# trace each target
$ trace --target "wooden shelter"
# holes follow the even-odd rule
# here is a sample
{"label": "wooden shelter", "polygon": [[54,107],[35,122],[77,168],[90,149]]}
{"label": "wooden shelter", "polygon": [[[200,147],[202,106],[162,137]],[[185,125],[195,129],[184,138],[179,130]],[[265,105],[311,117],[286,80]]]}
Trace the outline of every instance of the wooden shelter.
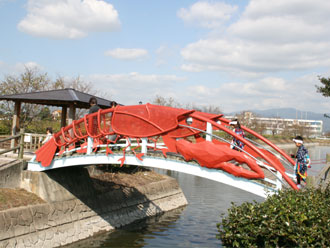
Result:
{"label": "wooden shelter", "polygon": [[[62,127],[66,126],[67,111],[69,108],[68,119],[68,125],[75,119],[76,108],[84,108],[86,109],[90,107],[89,102],[90,98],[94,96],[93,95],[81,92],[71,88],[64,89],[45,91],[26,93],[7,95],[0,96],[0,101],[2,100],[11,101],[15,102],[13,117],[12,131],[12,135],[16,135],[19,129],[20,125],[20,121],[21,103],[26,103],[42,105],[53,106],[57,106],[62,108],[61,121],[61,125]],[[108,100],[95,96],[97,100],[98,104],[102,108],[109,108],[112,102]]]}

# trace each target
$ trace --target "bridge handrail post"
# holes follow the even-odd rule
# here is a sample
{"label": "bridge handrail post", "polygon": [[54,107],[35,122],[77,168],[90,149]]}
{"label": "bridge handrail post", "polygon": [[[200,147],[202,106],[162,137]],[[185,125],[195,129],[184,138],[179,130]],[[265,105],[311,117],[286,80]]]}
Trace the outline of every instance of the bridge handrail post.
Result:
{"label": "bridge handrail post", "polygon": [[276,188],[277,190],[281,190],[282,188],[282,175],[278,170],[276,173],[277,177],[276,182]]}
{"label": "bridge handrail post", "polygon": [[87,142],[87,149],[86,154],[89,155],[91,154],[93,146],[93,138],[89,136],[88,135]]}
{"label": "bridge handrail post", "polygon": [[141,143],[141,152],[145,154],[147,154],[147,140],[148,142],[147,138],[141,138],[142,142]]}
{"label": "bridge handrail post", "polygon": [[126,151],[130,151],[131,149],[131,145],[130,147],[131,143],[131,138],[127,138],[126,141],[126,148],[127,146]]}
{"label": "bridge handrail post", "polygon": [[212,141],[212,133],[213,135],[212,124],[208,122],[207,121],[206,131],[207,135],[206,133],[206,140],[208,141]]}

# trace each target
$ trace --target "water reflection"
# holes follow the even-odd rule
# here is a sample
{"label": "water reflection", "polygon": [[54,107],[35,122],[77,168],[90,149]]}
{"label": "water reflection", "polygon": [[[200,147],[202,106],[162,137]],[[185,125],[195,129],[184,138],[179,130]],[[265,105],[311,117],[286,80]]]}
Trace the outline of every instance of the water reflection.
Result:
{"label": "water reflection", "polygon": [[[157,237],[168,237],[167,231],[175,228],[176,222],[184,209],[184,207],[163,214],[163,215],[137,221],[130,225],[123,227],[123,228],[111,233],[103,234],[98,235],[90,239],[78,242],[72,245],[66,246],[67,248],[88,247],[145,247]],[[168,241],[167,244],[171,244]]]}
{"label": "water reflection", "polygon": [[216,182],[202,178],[176,172],[162,171],[158,170],[158,172],[167,174],[177,179],[189,203],[185,208],[169,212],[159,217],[146,220],[113,232],[89,239],[85,241],[77,243],[68,247],[72,248],[81,247],[164,247],[221,247],[221,242],[216,239],[217,230],[216,225],[220,220],[221,213],[227,213],[227,209],[231,207],[231,201],[240,204],[247,201],[262,201],[262,198],[235,188]]}

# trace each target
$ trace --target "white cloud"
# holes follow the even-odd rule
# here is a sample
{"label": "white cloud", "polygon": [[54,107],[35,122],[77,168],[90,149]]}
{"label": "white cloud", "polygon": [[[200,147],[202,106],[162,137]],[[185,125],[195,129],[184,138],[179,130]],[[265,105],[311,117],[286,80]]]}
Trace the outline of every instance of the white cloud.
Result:
{"label": "white cloud", "polygon": [[238,21],[232,23],[220,37],[205,38],[190,44],[181,50],[181,54],[185,61],[181,68],[187,71],[199,71],[210,70],[231,72],[236,74],[243,73],[263,73],[310,69],[318,67],[326,67],[330,66],[330,29],[328,28],[330,25],[330,2],[318,0],[314,1],[308,0],[302,2],[296,0],[290,1],[280,0],[276,1],[258,0],[251,0]]}
{"label": "white cloud", "polygon": [[32,69],[36,69],[42,71],[43,69],[43,67],[37,63],[32,61],[28,61],[30,62],[21,63],[17,63],[14,67],[14,71],[16,71],[18,73],[22,73],[24,72],[26,68]]}
{"label": "white cloud", "polygon": [[280,44],[261,44],[253,42],[241,41],[232,42],[226,39],[210,40],[201,40],[195,43],[190,44],[181,50],[181,54],[187,63],[182,66],[182,69],[189,71],[216,70],[221,71],[229,71],[233,72],[238,71],[257,72],[261,73],[266,72],[273,72],[291,70],[297,70],[313,68],[320,66],[330,66],[330,42],[321,42],[316,43],[310,42],[303,42],[279,45]]}
{"label": "white cloud", "polygon": [[319,82],[316,74],[310,74],[291,80],[285,79],[281,77],[266,77],[256,80],[245,82],[233,81],[226,83],[219,83],[213,82],[213,87],[205,84],[187,85],[187,78],[172,75],[142,74],[134,72],[126,74],[99,74],[91,75],[85,78],[88,81],[92,82],[100,89],[110,95],[115,100],[126,105],[131,104],[138,104],[139,100],[144,103],[153,101],[156,95],[173,98],[178,102],[182,104],[192,104],[198,106],[218,106],[226,112],[259,109],[282,108],[291,107],[301,110],[317,112],[321,113],[326,112],[330,109],[330,102],[320,94],[316,92],[315,85]]}
{"label": "white cloud", "polygon": [[118,14],[112,5],[104,1],[100,0],[29,0],[27,6],[27,16],[19,22],[18,29],[23,32],[27,33],[31,35],[59,39],[78,39],[86,36],[91,32],[109,32],[117,30],[120,26],[120,22],[118,18]]}
{"label": "white cloud", "polygon": [[2,61],[0,61],[0,73],[4,76],[9,75],[7,74],[14,75],[18,75],[24,72],[25,72],[26,68],[33,69],[35,69],[39,71],[43,71],[44,68],[40,65],[37,63],[32,61],[24,62],[19,62],[13,65]]}
{"label": "white cloud", "polygon": [[178,83],[184,82],[186,78],[173,75],[142,74],[136,72],[132,72],[127,74],[96,74],[86,77],[86,79],[96,85],[99,89],[103,91],[107,91],[107,94],[112,96],[114,100],[124,104],[137,104],[140,100],[144,103],[148,102],[153,100],[156,95],[171,96],[173,91],[173,87]]}
{"label": "white cloud", "polygon": [[156,57],[156,66],[162,66],[171,64],[172,59],[177,57],[177,56],[179,52],[179,48],[174,46],[162,45],[155,51]]}
{"label": "white cloud", "polygon": [[106,51],[105,54],[106,56],[110,56],[117,59],[128,60],[132,60],[142,58],[146,56],[147,56],[148,52],[147,50],[141,49],[131,49],[117,48],[115,49]]}
{"label": "white cloud", "polygon": [[321,96],[321,94],[317,93],[315,85],[318,84],[317,74],[309,74],[293,80],[290,80],[278,77],[267,77],[259,80],[246,82],[230,82],[222,84],[217,87],[208,87],[204,85],[196,85],[188,87],[181,99],[194,99],[195,102],[199,102],[208,105],[213,105],[220,106],[222,110],[226,112],[248,110],[255,110],[275,108],[285,108],[289,107],[296,108],[300,110],[317,112],[321,113],[329,112],[330,106],[329,100]]}
{"label": "white cloud", "polygon": [[189,9],[181,8],[177,13],[178,17],[182,19],[185,23],[200,26],[206,28],[215,28],[221,26],[225,21],[229,20],[232,14],[237,10],[237,6],[228,5],[222,2],[217,2],[199,1],[190,6]]}
{"label": "white cloud", "polygon": [[229,27],[229,33],[238,37],[250,40],[266,42],[289,43],[303,41],[310,41],[329,40],[330,34],[328,27],[330,24],[330,19],[328,14],[330,10],[330,4],[328,1],[320,0],[307,0],[302,2],[295,0],[289,1],[281,0],[270,2],[266,0],[252,0],[247,7],[240,20]]}

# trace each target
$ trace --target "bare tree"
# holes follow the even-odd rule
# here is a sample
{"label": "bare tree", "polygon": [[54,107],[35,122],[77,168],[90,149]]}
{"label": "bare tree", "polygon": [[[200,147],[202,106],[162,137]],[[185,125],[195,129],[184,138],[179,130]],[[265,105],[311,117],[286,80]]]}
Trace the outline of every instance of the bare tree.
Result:
{"label": "bare tree", "polygon": [[[58,89],[60,89],[71,88],[81,92],[90,94],[92,95],[101,97],[106,98],[110,98],[110,94],[109,96],[106,92],[101,92],[93,88],[92,84],[90,82],[86,82],[81,79],[80,76],[78,76],[74,78],[69,78],[67,79],[62,76],[58,75],[58,76],[54,82],[52,83],[52,87]],[[88,112],[86,109],[77,109],[76,112],[76,118],[80,118]]]}
{"label": "bare tree", "polygon": [[[0,83],[0,93],[3,95],[17,94],[48,90],[50,89],[50,80],[47,73],[40,73],[36,67],[33,68],[25,67],[25,71],[18,76],[7,75]],[[33,120],[40,112],[42,107],[31,104],[23,103],[21,107],[21,125],[25,126]],[[0,106],[2,110],[7,118],[11,118],[14,106],[14,103],[10,101],[2,102]]]}
{"label": "bare tree", "polygon": [[[51,90],[68,88],[72,88],[76,90],[93,95],[102,95],[104,96],[107,95],[103,93],[98,94],[98,90],[94,90],[91,83],[86,83],[78,76],[72,79],[66,79],[60,75],[53,81],[49,78],[47,73],[43,73],[39,71],[37,67],[30,68],[26,66],[24,72],[17,76],[9,75],[5,76],[3,80],[0,83],[0,94],[5,95],[16,94],[33,92]],[[21,107],[21,126],[25,127],[33,120],[42,112],[43,107],[39,105],[23,103]],[[0,110],[8,120],[11,118],[14,107],[14,103],[9,101],[5,102],[1,102]],[[80,116],[87,111],[80,109],[76,111],[76,116]]]}
{"label": "bare tree", "polygon": [[193,104],[187,104],[186,107],[188,109],[194,109],[198,111],[209,113],[216,114],[221,114],[222,112],[221,108],[217,106],[212,105],[202,106],[198,106],[192,103]]}
{"label": "bare tree", "polygon": [[221,114],[222,112],[220,108],[221,107],[211,105],[203,106],[198,106],[194,104],[193,103],[184,105],[178,102],[173,98],[172,97],[166,98],[158,95],[157,94],[155,98],[152,102],[157,105],[173,107],[177,108],[181,108],[192,109],[203,112],[218,114]]}
{"label": "bare tree", "polygon": [[181,104],[177,102],[174,98],[171,97],[167,98],[157,95],[156,95],[155,99],[151,102],[153,102],[153,104],[164,106],[174,107],[179,108],[181,107]]}

